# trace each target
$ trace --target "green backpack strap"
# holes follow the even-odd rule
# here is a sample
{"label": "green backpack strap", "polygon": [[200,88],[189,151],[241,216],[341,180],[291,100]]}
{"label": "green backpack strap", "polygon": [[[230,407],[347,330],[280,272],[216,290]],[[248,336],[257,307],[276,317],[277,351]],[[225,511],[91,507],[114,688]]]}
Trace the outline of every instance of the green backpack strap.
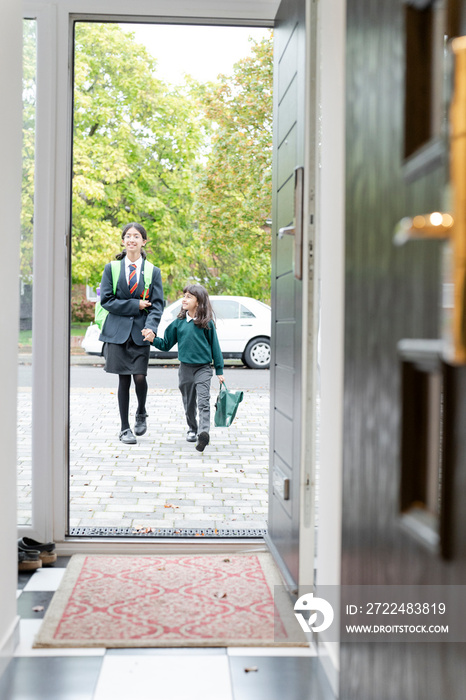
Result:
{"label": "green backpack strap", "polygon": [[[102,330],[106,319],[108,315],[108,311],[101,306],[100,299],[96,303],[95,307],[94,320],[97,326]],[[117,285],[120,273],[121,265],[121,261],[115,260],[111,262],[111,266],[112,282],[114,296],[116,293]]]}
{"label": "green backpack strap", "polygon": [[146,260],[145,259],[144,266],[144,292],[143,297],[145,300],[147,290],[148,290],[152,281],[152,277],[153,273],[154,265]]}

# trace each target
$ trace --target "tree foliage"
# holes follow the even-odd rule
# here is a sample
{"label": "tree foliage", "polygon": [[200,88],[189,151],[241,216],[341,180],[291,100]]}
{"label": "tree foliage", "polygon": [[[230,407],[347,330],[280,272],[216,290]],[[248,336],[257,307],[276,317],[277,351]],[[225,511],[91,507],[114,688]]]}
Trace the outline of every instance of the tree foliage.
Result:
{"label": "tree foliage", "polygon": [[[174,300],[188,279],[204,282],[211,293],[242,294],[266,300],[270,297],[270,230],[267,224],[271,210],[272,99],[272,38],[251,45],[251,55],[236,63],[232,76],[221,76],[214,82],[203,86],[188,78],[182,87],[168,86],[157,77],[157,63],[132,35],[113,23],[78,22],[75,26],[72,210],[72,283],[98,285],[104,265],[120,250],[121,228],[130,221],[142,222],[148,232],[147,256],[162,269],[165,295]],[[26,282],[32,281],[35,112],[35,22],[24,23],[24,108],[22,240],[21,274]]]}
{"label": "tree foliage", "polygon": [[161,267],[167,296],[173,295],[190,271],[187,249],[192,237],[192,214],[194,183],[202,134],[189,102],[181,90],[169,89],[156,76],[156,62],[130,35],[114,24],[77,23],[76,28],[75,61],[73,181],[73,282],[99,283],[104,264],[119,251],[121,229],[127,222],[136,221],[142,223],[148,231],[147,255]]}
{"label": "tree foliage", "polygon": [[219,293],[242,294],[265,300],[270,298],[271,235],[268,221],[271,217],[272,147],[272,87],[273,79],[272,36],[259,42],[252,42],[251,55],[237,62],[232,76],[219,76],[219,81],[201,88],[200,94],[211,133],[211,148],[198,192],[196,205],[200,239],[202,243],[203,260],[210,290]]}

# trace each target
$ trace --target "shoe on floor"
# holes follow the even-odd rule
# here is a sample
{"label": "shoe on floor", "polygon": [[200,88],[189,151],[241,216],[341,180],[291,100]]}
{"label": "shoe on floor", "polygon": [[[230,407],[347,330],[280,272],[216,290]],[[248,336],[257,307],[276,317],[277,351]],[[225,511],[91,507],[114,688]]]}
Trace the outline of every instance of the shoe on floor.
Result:
{"label": "shoe on floor", "polygon": [[197,435],[195,431],[188,430],[186,436],[186,440],[189,442],[196,442],[197,438]]}
{"label": "shoe on floor", "polygon": [[28,537],[23,537],[18,540],[18,550],[28,553],[38,551],[42,565],[46,566],[54,563],[57,559],[57,555],[55,552],[55,543],[51,542],[47,543],[42,543]]}
{"label": "shoe on floor", "polygon": [[55,542],[42,543],[31,538],[27,537],[23,537],[18,540],[18,547],[24,551],[35,551],[37,550],[52,553],[55,549]]}
{"label": "shoe on floor", "polygon": [[147,426],[146,419],[148,415],[147,413],[140,413],[136,412],[135,419],[134,434],[137,436],[141,436],[145,434],[147,430]]}
{"label": "shoe on floor", "polygon": [[204,431],[198,435],[198,438],[196,446],[196,450],[203,452],[206,446],[209,444],[210,440],[209,433],[208,433]]}
{"label": "shoe on floor", "polygon": [[40,557],[40,553],[38,550],[34,551],[33,550],[25,551],[18,549],[18,571],[30,571],[38,569],[42,567],[42,561]]}
{"label": "shoe on floor", "polygon": [[137,441],[133,433],[129,427],[128,429],[119,432],[119,440],[125,444],[137,444]]}

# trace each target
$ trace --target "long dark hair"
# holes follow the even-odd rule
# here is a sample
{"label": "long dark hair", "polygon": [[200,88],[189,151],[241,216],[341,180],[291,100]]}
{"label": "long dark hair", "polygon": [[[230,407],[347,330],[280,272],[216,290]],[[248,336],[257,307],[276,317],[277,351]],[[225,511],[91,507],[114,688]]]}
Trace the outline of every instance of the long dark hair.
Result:
{"label": "long dark hair", "polygon": [[[214,314],[207,290],[202,285],[196,284],[187,284],[183,290],[183,294],[188,293],[196,297],[198,304],[196,311],[196,317],[194,321],[195,325],[202,328],[208,328],[210,320],[215,323]],[[185,309],[181,309],[178,315],[178,318],[182,319],[186,318],[187,311]]]}
{"label": "long dark hair", "polygon": [[[126,234],[129,229],[134,228],[140,233],[143,239],[147,241],[147,233],[145,229],[141,224],[134,222],[126,224],[122,231],[121,237],[122,242]],[[126,255],[126,249],[116,255],[115,258],[119,260],[123,259]],[[141,250],[141,257],[145,260],[147,256],[143,247]]]}

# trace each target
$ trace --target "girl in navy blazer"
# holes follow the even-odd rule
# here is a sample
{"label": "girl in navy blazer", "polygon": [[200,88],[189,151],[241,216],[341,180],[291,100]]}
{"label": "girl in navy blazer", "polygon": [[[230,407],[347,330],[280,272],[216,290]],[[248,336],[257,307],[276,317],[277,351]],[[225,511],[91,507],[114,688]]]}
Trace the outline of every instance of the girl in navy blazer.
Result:
{"label": "girl in navy blazer", "polygon": [[[103,354],[105,358],[105,371],[119,375],[118,400],[121,423],[119,438],[124,444],[137,444],[136,436],[144,435],[147,429],[146,397],[148,388],[146,378],[151,344],[143,339],[142,330],[147,328],[156,334],[163,309],[163,293],[160,269],[154,266],[152,274],[152,282],[144,296],[144,269],[146,258],[144,248],[147,242],[147,233],[143,226],[137,223],[130,223],[125,226],[122,232],[122,246],[126,249],[115,257],[121,261],[120,273],[115,294],[113,290],[111,263],[105,265],[100,290],[100,305],[109,312],[102,329],[100,338],[103,342]],[[129,424],[129,405],[131,377],[133,377],[138,404],[135,420],[134,435]]]}

